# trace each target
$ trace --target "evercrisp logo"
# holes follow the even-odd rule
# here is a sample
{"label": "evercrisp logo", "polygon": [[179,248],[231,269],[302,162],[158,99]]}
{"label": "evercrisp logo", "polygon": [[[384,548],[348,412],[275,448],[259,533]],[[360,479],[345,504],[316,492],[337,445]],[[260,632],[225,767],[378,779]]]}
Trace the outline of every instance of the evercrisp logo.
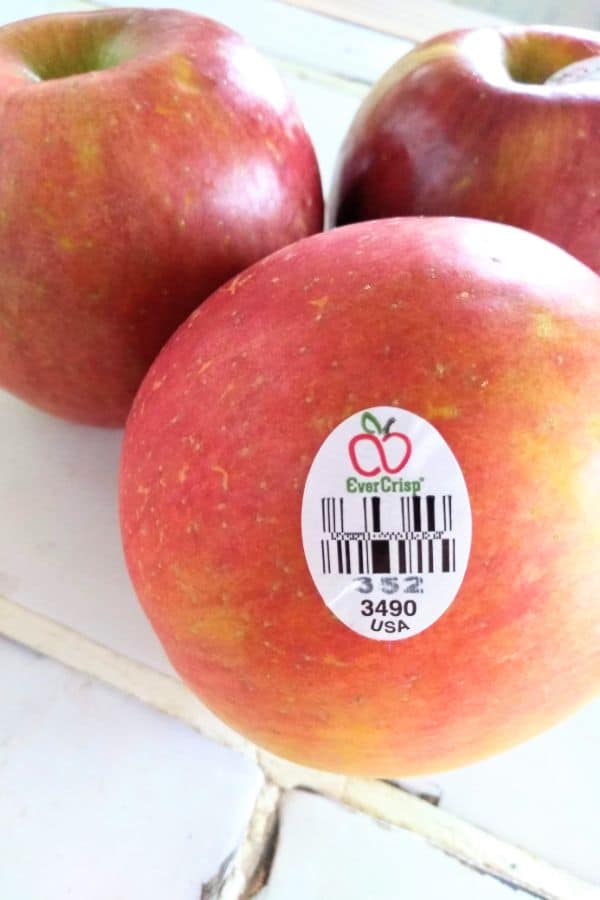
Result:
{"label": "evercrisp logo", "polygon": [[390,418],[383,426],[370,411],[362,413],[361,422],[362,431],[351,438],[348,444],[348,451],[351,463],[355,471],[364,477],[374,477],[384,472],[390,475],[399,473],[409,461],[412,451],[412,445],[409,437],[401,432],[391,430],[396,419]]}

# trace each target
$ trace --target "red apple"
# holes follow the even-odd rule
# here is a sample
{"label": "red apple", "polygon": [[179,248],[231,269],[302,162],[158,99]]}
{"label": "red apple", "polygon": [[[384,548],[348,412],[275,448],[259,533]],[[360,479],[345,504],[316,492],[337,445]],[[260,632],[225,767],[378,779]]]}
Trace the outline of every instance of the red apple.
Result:
{"label": "red apple", "polygon": [[0,28],[0,385],[47,411],[72,420],[101,425],[121,425],[147,367],[178,324],[216,287],[266,254],[322,227],[322,195],[314,151],[293,103],[273,67],[240,37],[214,21],[177,11],[115,10],[47,16]]}
{"label": "red apple", "polygon": [[523,227],[559,244],[600,273],[600,83],[591,60],[560,77],[561,69],[600,54],[600,33],[583,30],[533,27],[501,30],[477,29],[442,35],[419,46],[388,71],[364,101],[348,133],[339,158],[332,196],[331,219],[338,224],[397,215],[455,215],[488,219]]}
{"label": "red apple", "polygon": [[[311,766],[370,775],[406,775],[458,766],[508,747],[546,728],[590,698],[600,682],[600,365],[600,278],[568,254],[536,236],[497,223],[442,218],[381,220],[337,229],[280,250],[219,290],[180,328],[156,360],[141,388],[126,429],[121,475],[121,519],[127,562],[141,602],[175,667],[212,710],[259,745]],[[362,460],[363,474],[352,466],[351,442],[365,434],[378,441]]]}

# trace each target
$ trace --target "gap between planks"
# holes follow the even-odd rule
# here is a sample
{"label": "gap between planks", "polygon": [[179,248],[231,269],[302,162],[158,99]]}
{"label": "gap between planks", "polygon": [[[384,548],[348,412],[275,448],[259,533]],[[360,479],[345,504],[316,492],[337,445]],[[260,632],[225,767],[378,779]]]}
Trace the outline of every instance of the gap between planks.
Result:
{"label": "gap between planks", "polygon": [[283,790],[265,777],[257,798],[243,838],[226,868],[213,893],[207,892],[204,887],[200,900],[246,900],[255,896],[268,882],[271,867],[276,851],[279,829],[279,809]]}
{"label": "gap between planks", "polygon": [[438,0],[419,0],[419,2],[391,0],[279,0],[289,5],[303,8],[313,12],[415,42],[419,42],[444,32],[464,28],[506,26],[510,24],[506,19],[470,8]]}
{"label": "gap between planks", "polygon": [[549,900],[598,900],[597,888],[513,845],[387,782],[322,772],[289,763],[257,748],[222,723],[206,709],[185,685],[176,679],[120,654],[63,625],[0,596],[0,635],[17,642],[131,696],[153,708],[183,721],[206,737],[252,758],[261,768],[267,780],[281,790],[303,787],[314,790],[381,821],[419,834],[439,849],[456,857],[472,867]]}

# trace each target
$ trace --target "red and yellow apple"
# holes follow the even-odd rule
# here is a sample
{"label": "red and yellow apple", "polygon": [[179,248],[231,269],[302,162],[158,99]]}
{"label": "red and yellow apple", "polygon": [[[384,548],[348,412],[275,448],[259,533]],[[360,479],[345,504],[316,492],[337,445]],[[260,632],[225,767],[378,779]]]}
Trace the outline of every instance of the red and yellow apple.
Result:
{"label": "red and yellow apple", "polygon": [[388,71],[368,95],[351,126],[340,153],[333,187],[330,216],[336,224],[401,215],[456,215],[505,222],[531,231],[559,244],[600,274],[600,82],[592,59],[600,55],[600,33],[585,30],[532,27],[497,30],[489,28],[461,31],[439,36],[417,47]]}
{"label": "red and yellow apple", "polygon": [[322,228],[322,196],[315,154],[292,101],[273,67],[234,32],[208,19],[172,10],[153,11],[129,9],[39,17],[0,28],[0,385],[47,411],[80,422],[111,426],[123,423],[138,385],[163,343],[192,310],[222,283],[267,253]]}
{"label": "red and yellow apple", "polygon": [[[391,219],[353,225],[303,240],[266,258],[221,288],[175,333],[149,371],[133,407],[125,434],[120,486],[122,533],[131,577],[142,604],[176,669],[213,711],[252,740],[278,754],[314,767],[379,776],[406,775],[456,767],[503,749],[551,725],[594,695],[600,682],[600,278],[568,254],[535,235],[491,222],[441,218]],[[353,413],[379,406],[399,407],[426,420],[444,438],[462,471],[472,507],[472,546],[464,580],[448,610],[426,630],[400,640],[372,640],[348,628],[325,604],[307,567],[301,531],[303,492],[312,461],[330,432]],[[419,442],[409,444],[400,427],[363,416],[364,428],[379,444],[353,446],[365,477],[400,471],[410,491]]]}

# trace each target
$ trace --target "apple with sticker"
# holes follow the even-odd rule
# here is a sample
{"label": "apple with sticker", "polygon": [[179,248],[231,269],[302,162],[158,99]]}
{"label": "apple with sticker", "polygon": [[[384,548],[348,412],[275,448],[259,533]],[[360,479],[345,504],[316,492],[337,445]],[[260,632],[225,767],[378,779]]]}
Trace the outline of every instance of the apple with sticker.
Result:
{"label": "apple with sticker", "polygon": [[440,217],[384,219],[339,228],[294,244],[266,258],[211,296],[178,331],[155,361],[137,396],[127,427],[121,464],[120,505],[125,556],[138,596],[176,670],[218,716],[259,745],[281,756],[317,768],[362,775],[396,777],[454,768],[497,753],[546,729],[595,696],[600,682],[598,646],[600,571],[600,428],[600,277],[567,253],[533,234],[497,223]]}

